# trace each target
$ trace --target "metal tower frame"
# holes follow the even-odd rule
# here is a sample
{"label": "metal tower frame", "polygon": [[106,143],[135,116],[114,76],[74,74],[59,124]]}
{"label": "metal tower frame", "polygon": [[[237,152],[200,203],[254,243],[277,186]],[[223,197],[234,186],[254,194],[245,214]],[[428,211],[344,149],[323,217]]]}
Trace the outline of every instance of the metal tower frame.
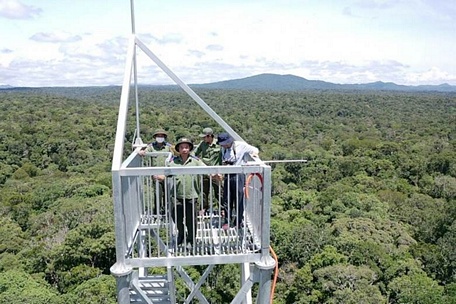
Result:
{"label": "metal tower frame", "polygon": [[[189,303],[196,297],[200,303],[210,303],[199,289],[216,264],[239,264],[241,269],[241,287],[231,303],[252,303],[251,289],[255,282],[259,284],[256,302],[262,304],[270,303],[271,276],[275,263],[269,252],[271,187],[271,168],[259,159],[250,159],[246,166],[219,166],[179,168],[155,167],[138,155],[140,148],[144,146],[140,133],[140,106],[138,90],[137,49],[141,50],[206,112],[217,123],[236,140],[244,140],[188,86],[181,80],[136,36],[135,27],[134,0],[130,0],[131,11],[132,31],[128,46],[125,71],[122,87],[112,165],[112,177],[116,243],[116,263],[111,267],[111,271],[117,282],[117,295],[119,304],[136,303],[176,303],[174,292],[174,277],[177,273],[191,291],[184,303]],[[210,237],[200,237],[201,242],[183,253],[171,252],[172,246],[171,234],[173,228],[170,214],[162,216],[152,214],[147,193],[155,191],[154,185],[148,182],[148,177],[154,175],[176,176],[180,175],[199,176],[204,174],[208,176],[212,174],[241,174],[248,177],[250,195],[246,195],[245,203],[246,227],[242,230],[233,230],[233,236],[228,236],[224,239],[226,232],[215,228],[199,228],[200,233],[209,233]],[[136,127],[132,153],[124,160],[125,142],[129,104],[132,85],[136,111]],[[188,265],[208,265],[199,281],[195,284],[182,268]],[[147,268],[166,267],[167,275],[159,276],[149,274]],[[225,240],[227,245],[224,252],[215,251],[220,241]],[[200,224],[205,220],[201,218]]]}

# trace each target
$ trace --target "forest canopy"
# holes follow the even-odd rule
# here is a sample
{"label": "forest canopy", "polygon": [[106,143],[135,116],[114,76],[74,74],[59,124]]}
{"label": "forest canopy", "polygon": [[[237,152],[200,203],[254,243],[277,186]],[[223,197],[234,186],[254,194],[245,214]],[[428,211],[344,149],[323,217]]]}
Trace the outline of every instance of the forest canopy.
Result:
{"label": "forest canopy", "polygon": [[[307,159],[308,163],[273,164],[272,215],[271,242],[279,258],[280,271],[273,303],[456,303],[456,93],[361,92],[313,91],[288,93],[206,90],[197,90],[198,94],[246,141],[260,148],[261,159]],[[115,281],[108,270],[115,263],[114,220],[111,192],[111,164],[120,95],[119,88],[104,89],[97,92],[84,88],[61,90],[0,90],[0,303],[116,303]],[[223,131],[186,94],[179,91],[149,89],[139,93],[141,137],[150,142],[153,129],[166,128],[172,143],[185,134],[195,139],[204,127],[212,127],[217,132]],[[221,304],[229,300],[234,291],[221,284],[213,287]],[[136,113],[131,109],[126,140],[133,141]],[[220,282],[233,280],[231,271],[220,269]]]}

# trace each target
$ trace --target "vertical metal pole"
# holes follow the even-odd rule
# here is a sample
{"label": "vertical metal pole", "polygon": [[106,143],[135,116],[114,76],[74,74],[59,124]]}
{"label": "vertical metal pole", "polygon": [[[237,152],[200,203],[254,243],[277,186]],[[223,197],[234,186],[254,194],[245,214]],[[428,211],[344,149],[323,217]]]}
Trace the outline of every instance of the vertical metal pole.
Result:
{"label": "vertical metal pole", "polygon": [[136,45],[135,43],[133,58],[133,62],[134,82],[135,102],[136,110],[136,134],[137,132],[136,144],[141,144],[143,143],[141,137],[140,128],[139,115],[140,117],[139,102],[138,90],[137,71],[137,56]]}
{"label": "vertical metal pole", "polygon": [[123,267],[117,263],[110,269],[111,273],[115,276],[116,280],[117,298],[117,304],[131,304],[130,293],[130,285],[132,269],[130,268]]}
{"label": "vertical metal pole", "polygon": [[167,269],[167,277],[169,289],[169,295],[171,303],[177,303],[176,300],[176,290],[174,276],[174,272],[173,267],[168,266]]}
{"label": "vertical metal pole", "polygon": [[114,212],[115,218],[116,250],[116,262],[122,265],[125,265],[125,252],[127,251],[125,241],[126,230],[125,223],[124,213],[122,201],[121,180],[118,172],[113,172],[112,179],[113,190]]}
{"label": "vertical metal pole", "polygon": [[270,298],[271,296],[270,291],[271,293],[272,282],[271,278],[272,274],[272,268],[270,269],[260,269],[259,272],[259,290],[257,299],[257,303],[260,304],[269,304],[271,300]]}
{"label": "vertical metal pole", "polygon": [[123,216],[121,185],[121,179],[118,172],[114,171],[113,174],[113,197],[114,203],[116,243],[116,263],[110,268],[111,274],[116,277],[118,301],[119,304],[130,304],[129,284],[130,276],[132,269],[125,264],[125,253],[126,249],[124,245],[125,227],[125,220]]}
{"label": "vertical metal pole", "polygon": [[134,8],[134,0],[130,0],[131,12],[131,18],[132,30],[132,34],[135,34],[135,25]]}
{"label": "vertical metal pole", "polygon": [[[139,114],[140,116],[139,105],[138,89],[137,78],[137,61],[136,42],[135,44],[133,56],[133,63],[134,85],[135,98],[136,116],[136,135],[137,135],[135,144],[141,144],[143,143],[141,137],[140,131]],[[131,15],[132,33],[135,37],[135,23],[134,4],[134,0],[130,0],[131,8]]]}
{"label": "vertical metal pole", "polygon": [[[248,263],[242,263],[244,264],[240,264],[241,272],[241,286],[245,285],[244,284],[251,275],[250,268],[250,264]],[[244,298],[243,303],[248,304],[252,304],[252,291],[253,290],[249,289]]]}
{"label": "vertical metal pole", "polygon": [[263,175],[264,179],[263,188],[263,197],[261,241],[261,260],[255,263],[256,268],[259,270],[259,279],[258,304],[266,304],[270,303],[271,281],[272,270],[275,266],[275,260],[271,257],[269,252],[270,240],[270,217],[271,195],[271,168],[265,165]]}

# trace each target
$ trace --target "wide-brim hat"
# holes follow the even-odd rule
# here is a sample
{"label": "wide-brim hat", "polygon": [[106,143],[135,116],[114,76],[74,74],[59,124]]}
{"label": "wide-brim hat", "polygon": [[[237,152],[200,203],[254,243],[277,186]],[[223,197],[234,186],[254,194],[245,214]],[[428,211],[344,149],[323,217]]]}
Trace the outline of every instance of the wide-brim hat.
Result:
{"label": "wide-brim hat", "polygon": [[161,134],[165,136],[163,137],[167,137],[168,136],[167,132],[163,129],[156,129],[153,134],[152,136],[153,136],[154,139],[157,135]]}
{"label": "wide-brim hat", "polygon": [[213,130],[210,128],[204,128],[202,133],[198,136],[200,137],[204,137],[208,135],[213,135]]}
{"label": "wide-brim hat", "polygon": [[234,140],[228,133],[220,133],[218,136],[217,141],[219,145],[227,145],[231,144]]}
{"label": "wide-brim hat", "polygon": [[175,143],[175,148],[179,153],[179,145],[183,143],[186,143],[190,145],[190,151],[192,151],[194,147],[193,142],[188,138],[180,138],[176,144]]}

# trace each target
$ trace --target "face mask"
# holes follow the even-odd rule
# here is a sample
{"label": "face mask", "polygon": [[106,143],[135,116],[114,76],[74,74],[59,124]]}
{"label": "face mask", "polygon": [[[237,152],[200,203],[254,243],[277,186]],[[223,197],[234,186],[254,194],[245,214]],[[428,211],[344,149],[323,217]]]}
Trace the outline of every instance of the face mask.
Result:
{"label": "face mask", "polygon": [[165,140],[165,138],[163,137],[156,137],[156,142],[159,143],[163,143]]}

